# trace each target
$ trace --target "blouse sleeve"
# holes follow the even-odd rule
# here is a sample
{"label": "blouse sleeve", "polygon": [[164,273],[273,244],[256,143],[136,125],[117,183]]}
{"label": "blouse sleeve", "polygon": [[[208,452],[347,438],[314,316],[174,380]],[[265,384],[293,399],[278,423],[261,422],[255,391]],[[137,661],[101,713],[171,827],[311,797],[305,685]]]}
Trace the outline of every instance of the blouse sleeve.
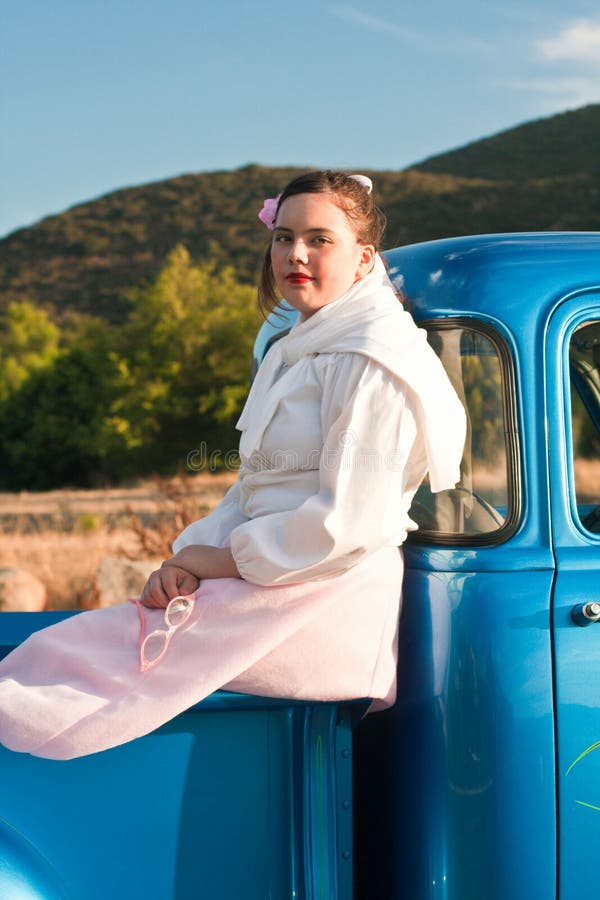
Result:
{"label": "blouse sleeve", "polygon": [[241,576],[247,581],[262,585],[283,584],[329,577],[351,567],[367,554],[390,542],[401,543],[412,523],[408,516],[408,509],[414,493],[426,471],[426,456],[423,441],[417,430],[412,399],[395,378],[372,360],[357,354],[332,354],[321,376],[323,391],[321,414],[324,443],[319,466],[319,491],[307,498],[297,509],[264,515],[241,524],[231,533],[231,549]]}
{"label": "blouse sleeve", "polygon": [[220,502],[210,514],[188,525],[177,537],[173,543],[173,552],[176,553],[184,547],[193,544],[202,544],[220,547],[224,546],[232,530],[248,519],[239,507],[240,488],[237,480],[229,489]]}

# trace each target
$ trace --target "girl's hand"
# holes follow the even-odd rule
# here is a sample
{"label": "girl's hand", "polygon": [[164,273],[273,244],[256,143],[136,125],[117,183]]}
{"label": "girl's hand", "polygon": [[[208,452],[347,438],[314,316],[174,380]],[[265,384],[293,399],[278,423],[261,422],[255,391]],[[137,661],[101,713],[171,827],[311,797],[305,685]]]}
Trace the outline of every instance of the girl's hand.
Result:
{"label": "girl's hand", "polygon": [[168,566],[163,566],[151,574],[140,596],[140,600],[143,605],[150,608],[165,608],[172,598],[181,594],[186,595],[193,593],[198,587],[200,582],[198,578],[184,569],[174,566]]}
{"label": "girl's hand", "polygon": [[229,548],[219,548],[208,545],[188,545],[162,564],[162,568],[168,568],[172,567],[184,570],[201,580],[209,578],[240,577],[235,561]]}
{"label": "girl's hand", "polygon": [[218,548],[207,545],[189,545],[170,558],[164,561],[159,569],[152,573],[140,596],[141,603],[147,607],[164,608],[174,596],[192,594],[198,587],[201,580],[207,578],[240,577],[236,564],[229,548]]}

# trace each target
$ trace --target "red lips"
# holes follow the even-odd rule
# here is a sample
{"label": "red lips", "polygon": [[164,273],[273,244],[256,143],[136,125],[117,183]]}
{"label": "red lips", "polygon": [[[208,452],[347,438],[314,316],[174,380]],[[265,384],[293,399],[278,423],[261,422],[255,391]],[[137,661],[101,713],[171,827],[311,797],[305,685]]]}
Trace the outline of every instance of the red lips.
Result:
{"label": "red lips", "polygon": [[308,283],[314,279],[306,274],[300,273],[291,273],[284,279],[292,284],[302,285]]}

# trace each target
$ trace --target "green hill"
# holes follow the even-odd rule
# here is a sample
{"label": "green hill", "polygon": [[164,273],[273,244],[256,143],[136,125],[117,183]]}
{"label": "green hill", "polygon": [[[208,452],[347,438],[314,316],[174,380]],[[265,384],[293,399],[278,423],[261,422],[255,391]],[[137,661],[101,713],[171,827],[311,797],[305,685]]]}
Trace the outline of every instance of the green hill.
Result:
{"label": "green hill", "polygon": [[[151,184],[116,191],[15,232],[0,241],[0,311],[12,300],[28,299],[48,309],[58,319],[71,309],[95,314],[116,322],[123,320],[129,310],[131,289],[155,277],[170,251],[182,242],[198,262],[210,257],[233,264],[241,281],[254,283],[267,234],[256,218],[265,196],[273,196],[299,169],[250,166],[238,170],[186,175]],[[388,216],[387,246],[461,234],[526,230],[600,230],[600,105],[591,105],[575,111],[532,122],[428,160],[402,172],[370,172],[375,181],[377,197]]]}
{"label": "green hill", "polygon": [[442,173],[471,178],[475,177],[520,181],[589,175],[598,178],[600,173],[600,104],[595,104],[512,128],[499,134],[470,144],[453,151],[431,157],[416,166],[420,172]]}

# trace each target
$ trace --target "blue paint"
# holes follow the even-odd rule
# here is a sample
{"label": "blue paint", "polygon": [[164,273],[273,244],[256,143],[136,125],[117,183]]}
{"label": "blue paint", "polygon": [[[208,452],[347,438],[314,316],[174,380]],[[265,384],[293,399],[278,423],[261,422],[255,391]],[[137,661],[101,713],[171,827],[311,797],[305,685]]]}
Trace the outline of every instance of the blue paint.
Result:
{"label": "blue paint", "polygon": [[[334,764],[342,748],[350,745],[351,719],[362,714],[364,703],[348,704],[344,713],[333,704],[295,703],[220,692],[150,735],[118,748],[76,760],[56,762],[0,750],[0,808],[9,828],[0,832],[0,885],[14,885],[24,872],[32,885],[51,884],[50,874],[59,874],[65,893],[23,893],[23,898],[104,900],[108,897],[160,900],[206,897],[222,900],[321,896],[315,886],[325,885],[325,898],[336,896],[339,857],[348,844],[348,823],[338,818],[337,809],[342,797],[352,797],[351,756],[346,764],[341,784]],[[6,834],[19,834],[20,846],[8,846]],[[21,900],[6,888],[0,897]],[[50,861],[45,869],[38,860]]]}
{"label": "blue paint", "polygon": [[0,896],[6,900],[70,900],[65,887],[54,868],[30,842],[10,824],[0,820]]}

